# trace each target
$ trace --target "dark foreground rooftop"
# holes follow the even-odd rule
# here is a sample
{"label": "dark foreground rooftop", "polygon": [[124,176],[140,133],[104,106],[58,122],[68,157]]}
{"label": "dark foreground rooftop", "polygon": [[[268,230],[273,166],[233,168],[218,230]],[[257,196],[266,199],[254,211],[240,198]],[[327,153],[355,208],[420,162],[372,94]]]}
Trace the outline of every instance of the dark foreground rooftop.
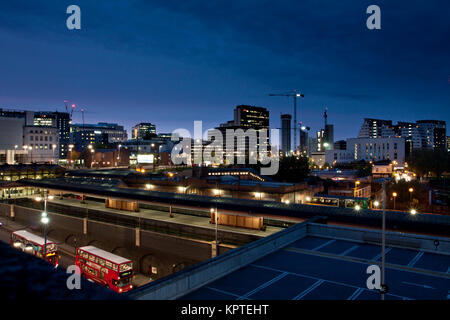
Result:
{"label": "dark foreground rooftop", "polygon": [[[375,265],[381,267],[381,234],[379,230],[328,225],[323,217],[318,217],[295,225],[276,233],[227,252],[207,261],[141,287],[129,294],[131,298],[145,300],[149,299],[214,300],[273,300],[277,299],[290,300],[377,300],[381,298],[380,291],[367,288],[367,281],[373,272],[367,273],[368,266]],[[443,300],[450,299],[450,238],[425,236],[410,233],[386,232],[386,284],[390,287],[385,299],[402,300],[425,300],[430,299]]]}
{"label": "dark foreground rooftop", "polygon": [[[366,282],[369,275],[366,272],[368,265],[381,263],[380,246],[371,244],[325,238],[321,237],[307,236],[286,247],[193,292],[181,298],[190,300],[203,299],[250,300],[254,299],[263,300],[281,299],[286,300],[318,300],[328,299],[351,300],[364,300],[381,299],[379,291],[367,289]],[[450,299],[450,256],[417,250],[387,247],[386,263],[391,265],[386,269],[386,280],[390,289],[385,299],[403,300],[418,299]]]}

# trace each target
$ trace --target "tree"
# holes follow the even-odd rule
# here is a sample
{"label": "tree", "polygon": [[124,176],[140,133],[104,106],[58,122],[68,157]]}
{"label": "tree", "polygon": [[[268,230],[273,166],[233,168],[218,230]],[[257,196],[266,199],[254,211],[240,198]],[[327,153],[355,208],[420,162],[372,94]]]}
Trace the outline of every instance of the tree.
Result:
{"label": "tree", "polygon": [[356,170],[356,176],[359,177],[363,177],[370,176],[372,173],[372,165],[364,160],[360,160],[362,161],[357,161],[349,163],[339,163],[335,165],[336,170],[337,169],[344,170]]}
{"label": "tree", "polygon": [[357,169],[356,176],[359,177],[363,177],[370,176],[372,173],[372,165],[369,163],[367,163],[364,161],[361,162],[356,164],[356,171]]}
{"label": "tree", "polygon": [[310,171],[308,163],[308,158],[304,157],[290,156],[288,157],[284,157],[280,159],[279,168],[278,173],[274,177],[275,180],[286,182],[290,182],[294,183],[296,182],[300,182],[307,178]]}
{"label": "tree", "polygon": [[408,167],[420,177],[428,177],[432,174],[439,179],[444,172],[450,172],[450,157],[449,152],[443,149],[425,149],[416,151],[407,159]]}

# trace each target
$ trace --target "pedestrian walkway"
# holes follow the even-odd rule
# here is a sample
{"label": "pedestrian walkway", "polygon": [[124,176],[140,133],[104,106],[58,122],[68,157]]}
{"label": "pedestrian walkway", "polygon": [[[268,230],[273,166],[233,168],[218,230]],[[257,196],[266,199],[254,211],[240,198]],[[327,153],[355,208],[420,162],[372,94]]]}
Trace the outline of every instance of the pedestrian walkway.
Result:
{"label": "pedestrian walkway", "polygon": [[[186,214],[174,213],[172,218],[170,217],[169,212],[147,209],[142,209],[138,212],[132,212],[108,208],[105,208],[105,203],[94,201],[85,201],[86,203],[82,204],[80,200],[74,199],[68,199],[60,200],[58,197],[48,202],[76,207],[92,209],[130,216],[156,220],[171,223],[176,223],[205,228],[215,229],[215,225],[210,223],[210,218],[206,217],[188,215]],[[235,232],[243,234],[254,235],[264,237],[277,232],[283,229],[278,227],[267,226],[265,230],[257,230],[218,225],[221,231]]]}

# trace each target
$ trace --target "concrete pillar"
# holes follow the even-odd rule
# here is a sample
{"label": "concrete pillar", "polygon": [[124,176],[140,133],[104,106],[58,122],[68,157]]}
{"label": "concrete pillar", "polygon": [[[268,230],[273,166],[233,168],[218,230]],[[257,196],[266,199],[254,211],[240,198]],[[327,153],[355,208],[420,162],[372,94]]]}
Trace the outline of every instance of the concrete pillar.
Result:
{"label": "concrete pillar", "polygon": [[88,224],[88,220],[87,218],[83,218],[83,234],[86,235],[87,235]]}
{"label": "concrete pillar", "polygon": [[138,248],[140,245],[140,228],[135,228],[135,236],[136,242],[135,240],[135,244]]}
{"label": "concrete pillar", "polygon": [[217,245],[216,241],[212,241],[211,244],[211,258],[213,258],[217,256],[218,252],[218,243]]}
{"label": "concrete pillar", "polygon": [[13,220],[15,220],[15,207],[12,203],[12,205],[10,205],[10,218]]}

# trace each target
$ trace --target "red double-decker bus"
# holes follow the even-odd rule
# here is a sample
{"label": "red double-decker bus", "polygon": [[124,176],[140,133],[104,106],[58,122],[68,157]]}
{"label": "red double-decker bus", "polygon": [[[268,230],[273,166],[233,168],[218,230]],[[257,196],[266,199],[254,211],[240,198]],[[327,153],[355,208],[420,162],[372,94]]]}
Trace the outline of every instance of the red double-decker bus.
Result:
{"label": "red double-decker bus", "polygon": [[47,261],[52,264],[56,267],[58,266],[58,258],[57,245],[52,241],[47,240],[46,247],[47,245],[45,260],[44,257],[44,249],[45,239],[29,232],[25,230],[21,230],[19,231],[12,232],[10,242],[12,246],[18,249],[31,254],[42,259]]}
{"label": "red double-decker bus", "polygon": [[80,269],[81,272],[86,278],[105,286],[116,292],[121,293],[127,292],[133,288],[132,282],[133,276],[133,266],[131,260],[121,257],[93,246],[85,246],[77,249],[76,256],[76,264]]}

